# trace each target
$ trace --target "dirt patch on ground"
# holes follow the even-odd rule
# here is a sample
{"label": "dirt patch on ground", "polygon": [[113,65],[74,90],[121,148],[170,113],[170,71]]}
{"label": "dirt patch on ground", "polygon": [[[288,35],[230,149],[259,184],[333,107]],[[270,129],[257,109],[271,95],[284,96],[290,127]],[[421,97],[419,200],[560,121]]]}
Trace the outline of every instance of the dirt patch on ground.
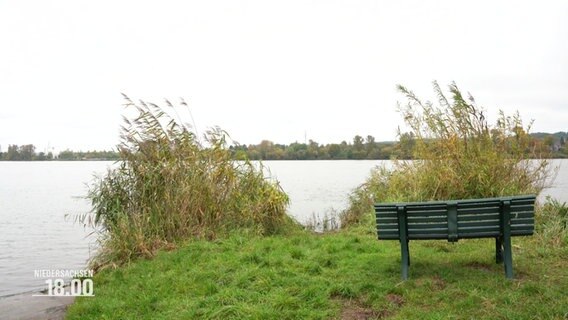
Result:
{"label": "dirt patch on ground", "polygon": [[386,297],[387,300],[392,304],[398,308],[402,307],[404,305],[405,301],[403,297],[397,294],[388,294]]}
{"label": "dirt patch on ground", "polygon": [[352,307],[344,307],[341,314],[341,320],[357,320],[378,319],[382,319],[387,317],[392,314],[387,310],[378,311],[364,308],[357,306]]}
{"label": "dirt patch on ground", "polygon": [[439,290],[444,290],[446,287],[446,283],[443,279],[438,276],[435,276],[433,279],[432,285],[434,289]]}
{"label": "dirt patch on ground", "polygon": [[393,314],[388,310],[375,310],[364,306],[357,301],[353,300],[339,300],[342,305],[342,309],[340,319],[345,320],[356,320],[379,319],[383,319],[388,317]]}
{"label": "dirt patch on ground", "polygon": [[337,301],[342,305],[340,319],[345,320],[356,320],[379,319],[385,319],[394,316],[397,312],[405,303],[405,299],[400,295],[392,293],[386,295],[385,298],[386,302],[383,308],[378,310],[367,307],[362,301],[354,299],[352,300],[346,300],[338,299]]}

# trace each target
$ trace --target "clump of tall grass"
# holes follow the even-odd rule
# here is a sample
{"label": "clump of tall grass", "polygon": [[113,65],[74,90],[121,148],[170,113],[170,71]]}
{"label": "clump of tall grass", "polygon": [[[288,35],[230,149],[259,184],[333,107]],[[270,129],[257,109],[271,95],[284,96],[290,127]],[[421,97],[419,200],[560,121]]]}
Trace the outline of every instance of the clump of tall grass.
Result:
{"label": "clump of tall grass", "polygon": [[[286,213],[289,200],[277,182],[265,178],[262,169],[248,161],[234,161],[227,142],[227,134],[218,128],[207,131],[202,143],[190,126],[181,122],[176,106],[167,101],[165,107],[141,101],[137,103],[125,96],[127,112],[132,112],[136,115],[131,118],[125,116],[119,145],[120,163],[92,184],[88,195],[92,203],[92,213],[82,216],[82,222],[88,221],[103,227],[101,251],[94,261],[95,265],[121,264],[139,256],[152,256],[157,249],[172,247],[178,242],[196,238],[213,239],[238,229],[263,235],[276,233],[292,223]],[[187,107],[183,101],[181,107]]]}
{"label": "clump of tall grass", "polygon": [[316,214],[314,211],[311,216],[305,223],[305,229],[315,232],[319,233],[331,231],[340,229],[339,218],[338,212],[332,208],[322,214]]}
{"label": "clump of tall grass", "polygon": [[366,182],[350,194],[350,207],[341,214],[343,226],[370,220],[373,202],[420,201],[477,198],[525,194],[537,194],[544,188],[551,173],[549,164],[529,134],[531,124],[525,127],[518,113],[510,117],[500,111],[496,124],[490,125],[486,117],[486,111],[479,107],[472,96],[465,98],[454,82],[449,87],[450,99],[434,81],[433,86],[437,102],[421,101],[413,92],[399,85],[398,89],[407,99],[407,104],[399,104],[399,111],[410,132],[404,135],[404,145],[408,147],[414,160],[408,161],[394,159],[391,168],[381,167],[374,170]]}
{"label": "clump of tall grass", "polygon": [[557,200],[548,196],[544,204],[537,209],[535,218],[536,220],[536,233],[544,248],[556,248],[568,246],[568,205],[564,202],[562,203]]}

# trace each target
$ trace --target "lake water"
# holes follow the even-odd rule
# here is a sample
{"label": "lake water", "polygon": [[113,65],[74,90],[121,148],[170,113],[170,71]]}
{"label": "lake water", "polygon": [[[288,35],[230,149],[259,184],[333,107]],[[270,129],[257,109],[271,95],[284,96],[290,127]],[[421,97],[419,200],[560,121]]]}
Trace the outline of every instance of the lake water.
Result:
{"label": "lake water", "polygon": [[[42,289],[46,288],[45,279],[34,278],[34,270],[53,269],[80,269],[85,267],[87,259],[92,255],[95,247],[95,238],[88,237],[89,231],[65,216],[86,212],[90,209],[88,201],[84,199],[87,189],[85,184],[92,180],[93,174],[103,174],[113,162],[0,162],[0,297],[18,293]],[[267,161],[263,163],[270,169],[271,175],[279,180],[282,187],[290,196],[291,202],[288,213],[303,223],[309,222],[314,216],[330,216],[342,210],[347,204],[347,194],[354,188],[363,182],[372,168],[386,162],[380,161]],[[555,160],[553,165],[561,167],[552,188],[545,190],[541,196],[550,195],[562,201],[568,201],[568,160]]]}

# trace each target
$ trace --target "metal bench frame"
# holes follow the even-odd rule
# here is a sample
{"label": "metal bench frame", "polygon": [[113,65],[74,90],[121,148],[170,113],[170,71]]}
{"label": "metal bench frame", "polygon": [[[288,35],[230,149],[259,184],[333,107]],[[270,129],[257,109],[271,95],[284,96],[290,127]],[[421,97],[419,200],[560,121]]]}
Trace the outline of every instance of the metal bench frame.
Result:
{"label": "metal bench frame", "polygon": [[402,279],[407,280],[410,265],[409,240],[447,239],[448,242],[456,242],[460,239],[469,238],[495,238],[496,263],[504,262],[505,273],[507,278],[513,278],[511,236],[531,236],[534,231],[534,213],[535,195],[527,195],[493,198],[443,201],[400,203],[378,203],[374,205],[376,217],[378,240],[400,240],[402,261],[401,260]]}

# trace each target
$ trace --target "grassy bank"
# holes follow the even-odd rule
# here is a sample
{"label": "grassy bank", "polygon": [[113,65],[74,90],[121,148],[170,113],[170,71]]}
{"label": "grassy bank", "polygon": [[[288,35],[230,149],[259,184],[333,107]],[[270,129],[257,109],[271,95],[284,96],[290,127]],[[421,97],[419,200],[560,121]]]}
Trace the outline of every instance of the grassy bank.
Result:
{"label": "grassy bank", "polygon": [[153,260],[140,260],[124,268],[102,271],[94,277],[96,298],[80,298],[69,310],[67,319],[186,319],[197,318],[220,319],[372,319],[382,318],[409,319],[415,318],[438,319],[444,318],[529,319],[565,318],[568,314],[568,250],[543,247],[536,237],[513,239],[515,281],[505,280],[502,266],[494,263],[494,243],[490,239],[462,241],[454,245],[443,241],[411,242],[412,265],[409,281],[400,282],[400,253],[397,241],[376,241],[373,228],[360,228],[320,235],[301,233],[288,236],[255,237],[235,235],[223,240],[190,242],[174,252],[160,252]]}

